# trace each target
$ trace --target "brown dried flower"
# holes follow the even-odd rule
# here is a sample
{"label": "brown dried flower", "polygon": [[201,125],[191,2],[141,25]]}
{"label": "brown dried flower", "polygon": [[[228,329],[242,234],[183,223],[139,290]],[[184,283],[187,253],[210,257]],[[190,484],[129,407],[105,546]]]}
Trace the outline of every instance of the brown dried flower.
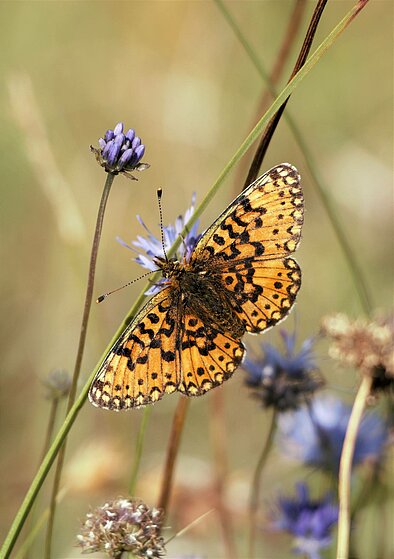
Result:
{"label": "brown dried flower", "polygon": [[85,522],[82,527],[81,532],[77,537],[78,543],[83,552],[93,552],[100,551],[104,552],[112,559],[119,559],[123,552],[130,552],[137,558],[150,558],[154,559],[163,557],[165,553],[164,540],[160,534],[163,515],[161,510],[156,508],[148,508],[143,502],[132,499],[119,498],[113,501],[108,502],[87,514]]}
{"label": "brown dried flower", "polygon": [[362,374],[371,374],[374,378],[373,390],[384,389],[393,383],[394,375],[394,317],[368,321],[363,319],[352,320],[342,313],[324,318],[322,324],[323,333],[332,338],[333,343],[329,349],[329,354],[332,358],[359,369]]}

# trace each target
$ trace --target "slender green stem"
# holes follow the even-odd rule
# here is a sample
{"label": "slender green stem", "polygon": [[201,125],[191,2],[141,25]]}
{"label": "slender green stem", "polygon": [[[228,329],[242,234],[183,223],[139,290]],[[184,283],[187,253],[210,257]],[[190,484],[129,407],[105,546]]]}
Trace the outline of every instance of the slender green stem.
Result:
{"label": "slender green stem", "polygon": [[[90,259],[85,300],[78,347],[73,376],[67,406],[67,413],[74,404],[85,345],[89,318],[93,295],[94,283],[98,251],[100,242],[105,211],[112,184],[115,177],[112,173],[107,173],[106,179],[98,211]],[[55,471],[50,501],[50,511],[48,520],[44,555],[45,559],[50,559],[51,555],[52,541],[57,500],[56,499],[59,490],[66,449],[66,440],[63,446],[60,450]]]}
{"label": "slender green stem", "polygon": [[347,428],[341,456],[339,474],[339,487],[338,491],[339,501],[338,534],[337,555],[337,559],[348,559],[351,522],[351,505],[350,501],[351,495],[351,488],[350,490],[352,466],[354,451],[358,433],[366,403],[371,390],[373,379],[372,375],[365,374],[362,379],[358,392],[355,399]]}
{"label": "slender green stem", "polygon": [[[49,515],[49,507],[47,507],[33,525],[26,538],[20,547],[15,555],[14,559],[24,559],[28,553],[35,540]],[[66,493],[66,489],[63,488],[57,496],[57,502],[61,502],[64,497]]]}
{"label": "slender green stem", "polygon": [[274,441],[277,423],[277,413],[275,409],[272,414],[268,434],[260,456],[256,466],[251,487],[249,506],[249,535],[248,552],[247,557],[250,559],[254,559],[256,530],[256,521],[259,505],[262,473],[265,466]]}
{"label": "slender green stem", "polygon": [[[57,412],[59,408],[59,398],[51,398],[51,406],[48,421],[44,444],[41,452],[39,464],[41,463],[47,453],[50,446],[53,435],[56,420]],[[28,551],[39,531],[43,522],[43,515],[40,519],[41,522],[35,522],[35,509],[34,507],[25,527],[27,535],[18,553],[18,557],[22,552],[25,556]],[[48,508],[45,515],[45,520],[49,514],[49,508]],[[34,505],[37,506],[37,501]]]}
{"label": "slender green stem", "polygon": [[[146,285],[135,303],[113,337],[74,404],[67,415],[65,420],[53,442],[36,475],[14,519],[0,552],[0,559],[8,559],[33,503],[64,441],[87,397],[90,385],[102,362],[110,349],[137,311],[145,297],[145,292],[148,288]],[[187,229],[196,221],[216,193],[220,186],[231,170],[246,152],[250,146],[260,135],[264,127],[286,98],[296,88],[345,29],[362,7],[358,2],[347,14],[324,40],[289,84],[281,92],[227,164],[187,224]],[[173,255],[187,233],[185,229],[168,252],[169,256]],[[152,280],[158,277],[157,273]]]}
{"label": "slender green stem", "polygon": [[[361,269],[355,256],[355,252],[351,247],[344,231],[342,227],[340,219],[329,194],[329,190],[322,180],[311,152],[293,117],[286,110],[284,117],[303,154],[309,172],[337,239],[349,268],[360,302],[365,313],[369,315],[372,308],[371,297]],[[266,70],[245,36],[221,0],[215,0],[235,34],[244,48],[247,54],[260,76],[266,84],[272,95],[276,96],[275,88],[268,76]],[[353,9],[353,14],[349,21],[365,6],[366,2],[358,2]]]}
{"label": "slender green stem", "polygon": [[132,472],[129,489],[129,493],[132,497],[135,493],[138,473],[142,455],[143,444],[147,426],[149,421],[150,416],[152,412],[152,406],[149,406],[144,409],[138,434],[136,443],[135,454]]}
{"label": "slender green stem", "polygon": [[[286,28],[283,34],[283,39],[271,71],[254,116],[251,122],[255,123],[266,110],[269,106],[270,101],[275,98],[273,90],[279,82],[298,34],[305,10],[307,4],[307,0],[296,0],[294,4],[293,9],[289,16],[289,20]],[[223,2],[214,0],[222,12],[231,28],[243,44],[244,48],[248,48],[249,44],[242,34],[228,11],[227,6],[223,5]],[[248,172],[246,168],[250,167],[245,157],[238,167],[237,175],[234,179],[235,191],[238,195],[239,188]],[[251,53],[255,56],[254,50],[250,48]]]}
{"label": "slender green stem", "polygon": [[59,398],[53,398],[51,402],[51,406],[50,413],[48,421],[47,430],[44,445],[42,451],[40,463],[48,451],[52,439],[56,418],[59,402]]}
{"label": "slender green stem", "polygon": [[[263,133],[251,164],[243,189],[256,180],[258,176],[265,156],[273,136],[284,113],[287,104],[290,98],[289,95],[284,101],[280,108],[272,118],[266,127]],[[328,0],[318,0],[310,22],[302,45],[293,70],[288,81],[290,81],[302,67],[304,65],[311,48],[320,19]]]}

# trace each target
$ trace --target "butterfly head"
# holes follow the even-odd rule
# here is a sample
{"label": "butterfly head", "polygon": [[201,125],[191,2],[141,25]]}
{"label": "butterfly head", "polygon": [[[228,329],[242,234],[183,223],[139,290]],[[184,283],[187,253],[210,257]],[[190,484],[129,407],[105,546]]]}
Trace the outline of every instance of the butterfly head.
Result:
{"label": "butterfly head", "polygon": [[161,270],[164,278],[177,278],[181,275],[184,270],[184,265],[180,262],[174,258],[168,259],[159,256],[155,256],[153,261]]}

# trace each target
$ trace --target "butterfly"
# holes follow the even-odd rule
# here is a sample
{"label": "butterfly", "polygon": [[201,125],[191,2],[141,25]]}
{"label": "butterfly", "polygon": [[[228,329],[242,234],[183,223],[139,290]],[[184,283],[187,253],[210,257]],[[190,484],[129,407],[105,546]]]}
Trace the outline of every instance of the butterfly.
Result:
{"label": "butterfly", "polygon": [[91,403],[101,408],[118,411],[123,409],[136,408],[158,401],[166,394],[178,391],[187,396],[199,396],[220,385],[229,378],[241,363],[245,350],[241,338],[246,332],[259,333],[273,326],[286,316],[293,304],[301,283],[301,271],[296,261],[290,256],[299,244],[303,219],[304,202],[298,170],[290,164],[284,163],[274,167],[246,188],[224,211],[200,238],[189,258],[182,261],[157,256],[154,260],[164,279],[164,286],[137,314],[112,347],[93,380],[89,393]]}

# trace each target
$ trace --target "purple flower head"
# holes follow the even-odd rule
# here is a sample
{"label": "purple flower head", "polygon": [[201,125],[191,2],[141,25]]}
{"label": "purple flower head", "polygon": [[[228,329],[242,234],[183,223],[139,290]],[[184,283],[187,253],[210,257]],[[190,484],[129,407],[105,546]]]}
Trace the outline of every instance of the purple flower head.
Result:
{"label": "purple flower head", "polygon": [[246,385],[252,389],[253,396],[259,399],[265,407],[274,406],[279,412],[297,408],[319,388],[323,385],[323,379],[318,373],[315,362],[315,357],[313,351],[314,338],[309,338],[304,341],[299,352],[295,352],[295,336],[282,331],[282,336],[284,343],[284,352],[280,351],[270,344],[262,343],[263,356],[256,359],[246,358],[242,365],[247,374],[245,381]]}
{"label": "purple flower head", "polygon": [[[279,420],[278,441],[282,452],[309,465],[338,473],[341,453],[344,439],[351,411],[351,407],[336,398],[329,396],[321,396],[314,399],[311,404],[296,411],[280,415]],[[367,460],[378,462],[388,437],[388,426],[376,412],[369,412],[362,420],[355,446],[353,465],[357,465]]]}
{"label": "purple flower head", "polygon": [[308,488],[303,482],[296,485],[297,496],[293,499],[291,499],[280,496],[277,503],[278,507],[277,517],[272,525],[275,530],[287,532],[295,536],[294,548],[294,552],[299,555],[304,555],[310,559],[321,559],[320,551],[329,546],[332,540],[332,529],[337,522],[338,516],[338,506],[333,503],[331,495],[329,493],[322,499],[311,500]]}
{"label": "purple flower head", "polygon": [[[155,272],[158,268],[154,261],[154,257],[164,257],[164,255],[161,238],[157,238],[148,228],[140,216],[136,216],[139,222],[145,230],[147,234],[146,236],[137,236],[137,240],[132,241],[131,246],[118,238],[117,240],[125,247],[132,250],[139,255],[134,260],[143,267]],[[180,215],[176,220],[174,225],[163,226],[164,245],[167,253],[185,227],[194,213],[196,196],[193,193],[191,206],[186,211],[184,216]],[[179,260],[184,259],[188,261],[197,243],[201,236],[198,232],[199,224],[199,219],[189,229],[184,239],[177,250],[175,257]],[[165,280],[162,278],[145,293],[149,295],[159,292],[162,288]]]}
{"label": "purple flower head", "polygon": [[134,176],[130,174],[130,171],[143,171],[150,166],[145,163],[140,163],[145,151],[145,147],[142,143],[140,138],[136,136],[134,129],[129,129],[124,135],[123,130],[123,123],[119,122],[113,130],[107,130],[103,138],[98,138],[99,147],[95,148],[91,145],[91,150],[93,151],[100,166],[104,167],[107,172],[115,175],[121,173],[130,178],[136,180]]}

